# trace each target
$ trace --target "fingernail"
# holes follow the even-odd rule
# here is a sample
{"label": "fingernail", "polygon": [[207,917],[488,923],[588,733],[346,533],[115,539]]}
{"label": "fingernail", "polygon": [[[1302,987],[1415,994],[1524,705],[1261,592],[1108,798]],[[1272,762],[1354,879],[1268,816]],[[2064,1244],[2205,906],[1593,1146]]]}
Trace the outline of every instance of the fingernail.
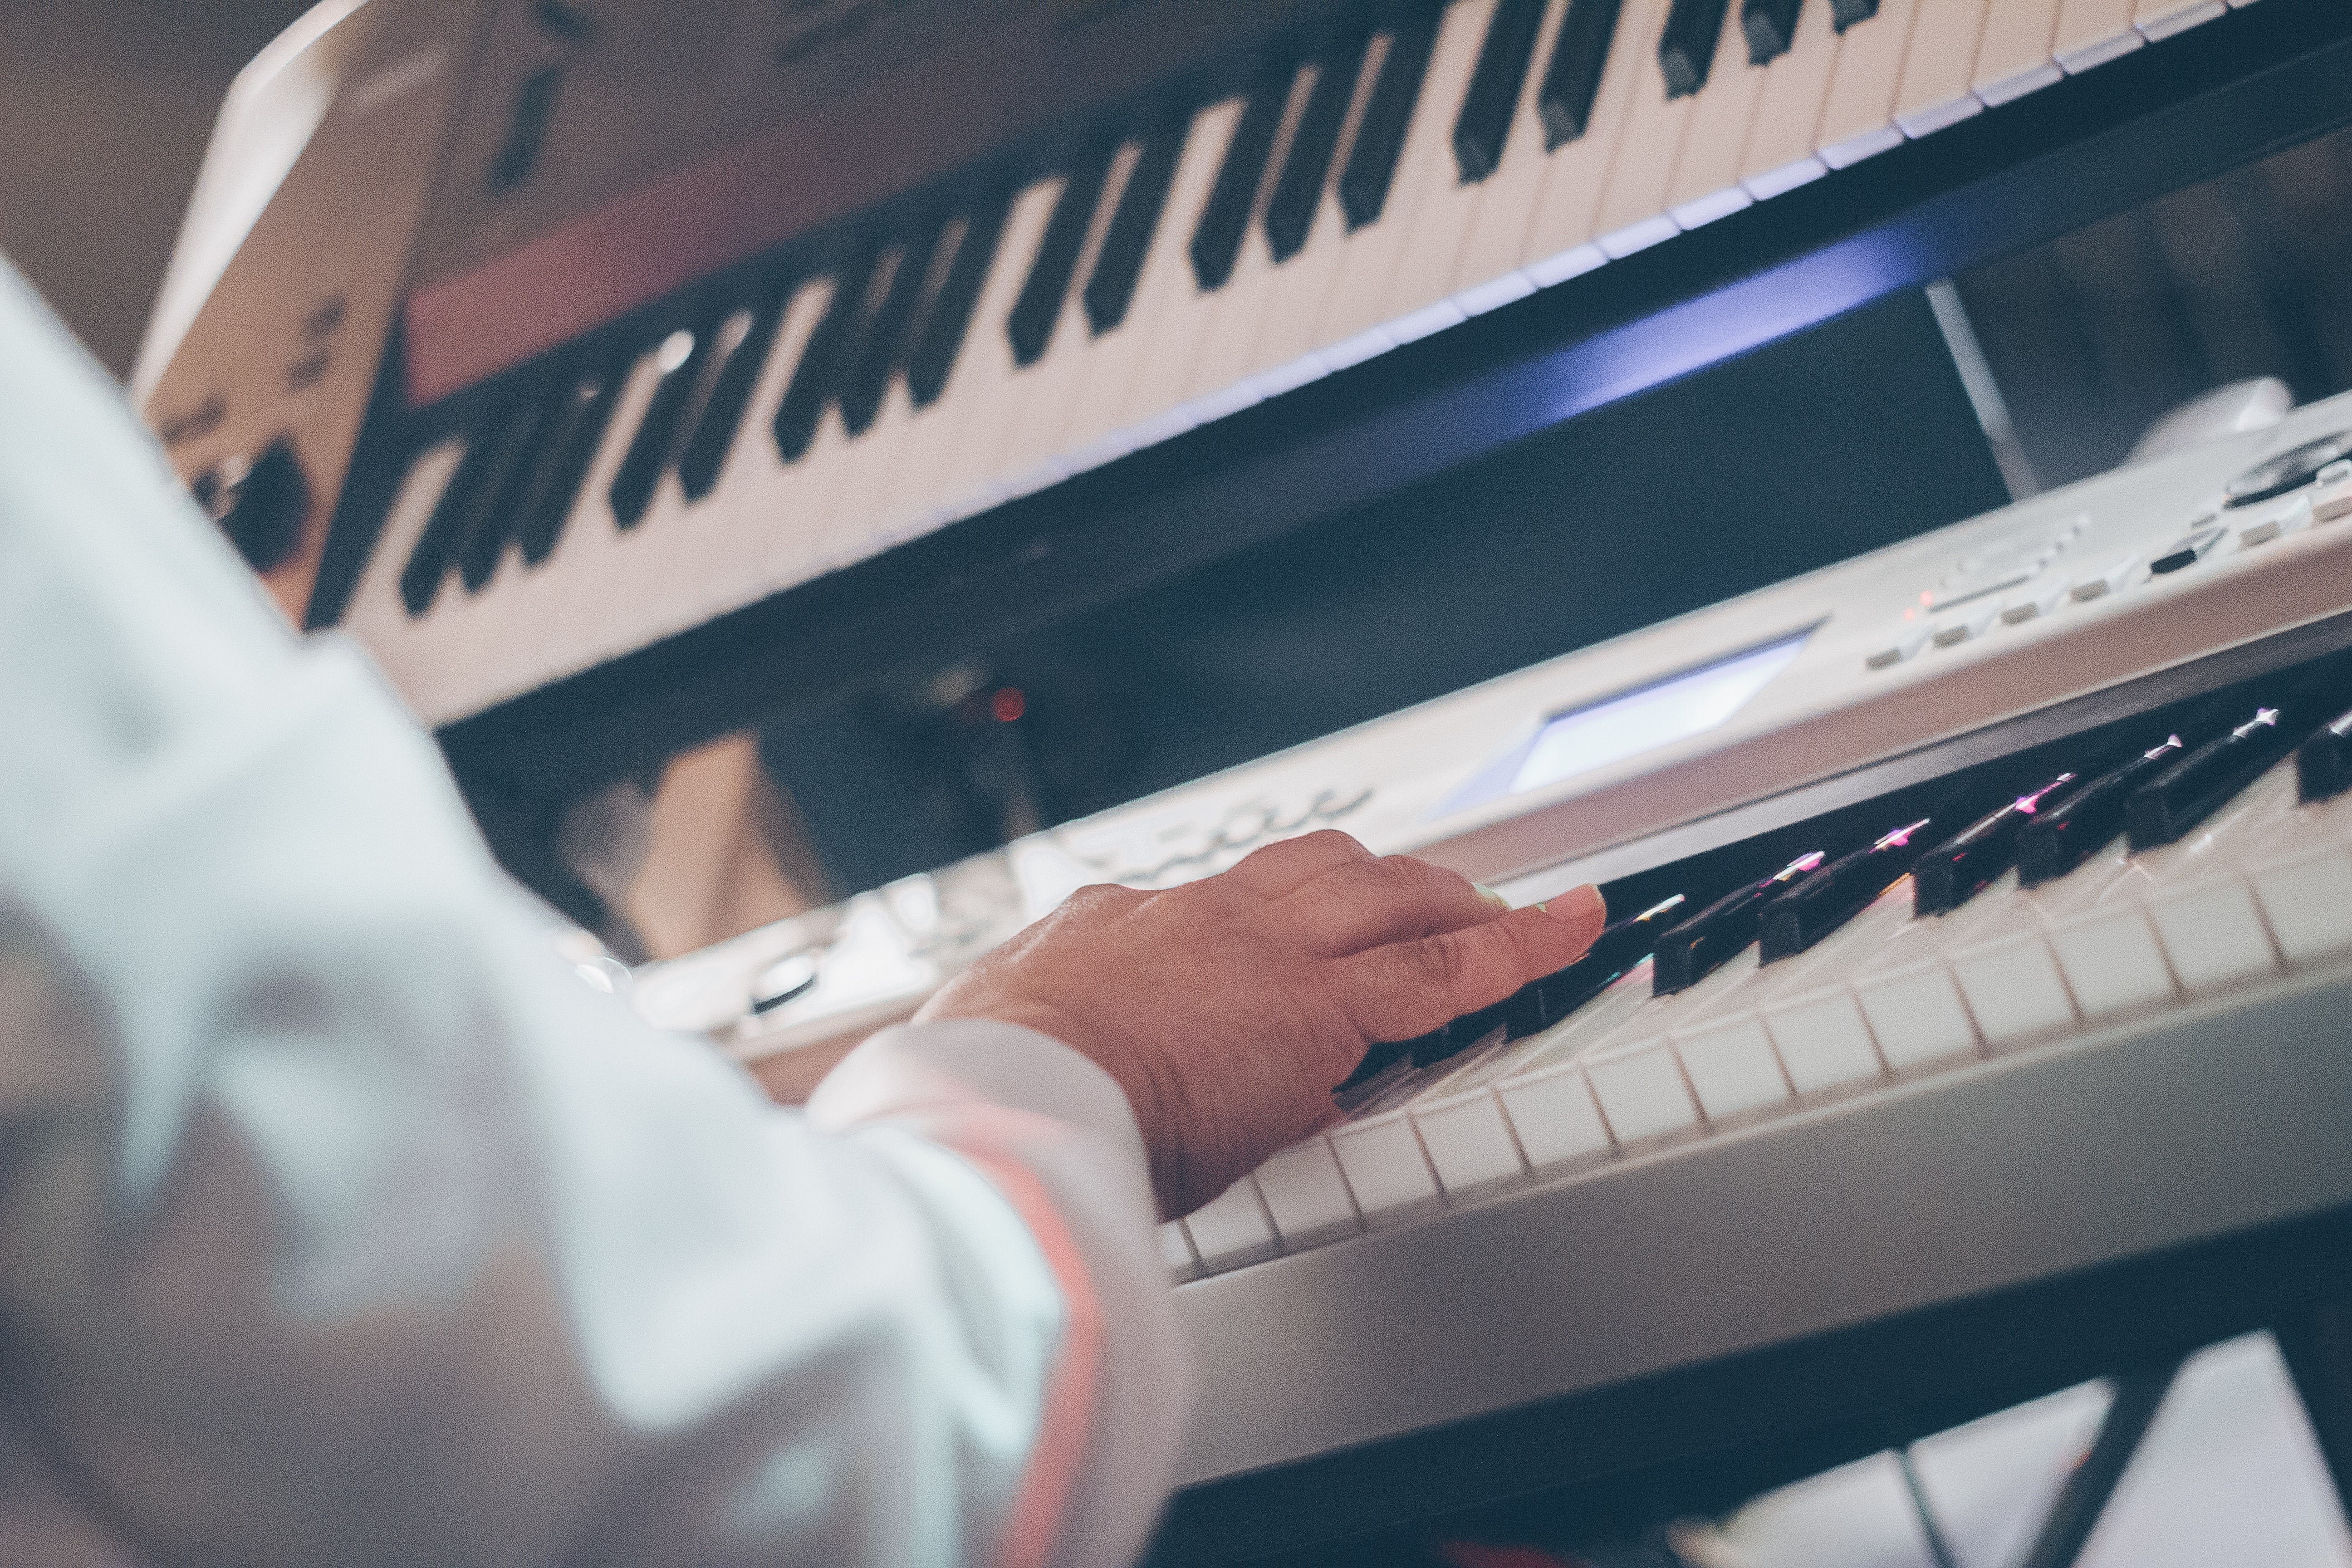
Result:
{"label": "fingernail", "polygon": [[1496,889],[1482,883],[1474,882],[1472,886],[1481,899],[1497,910],[1507,911],[1511,907],[1507,898]]}
{"label": "fingernail", "polygon": [[1597,886],[1586,885],[1576,888],[1538,906],[1554,918],[1565,923],[1580,926],[1606,921],[1606,907],[1604,899]]}

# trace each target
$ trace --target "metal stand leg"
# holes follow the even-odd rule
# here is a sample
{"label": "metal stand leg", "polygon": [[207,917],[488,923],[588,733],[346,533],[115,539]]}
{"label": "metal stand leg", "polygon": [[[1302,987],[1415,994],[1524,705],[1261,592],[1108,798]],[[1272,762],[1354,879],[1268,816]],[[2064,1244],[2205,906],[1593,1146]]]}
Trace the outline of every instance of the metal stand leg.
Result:
{"label": "metal stand leg", "polygon": [[2325,1301],[2276,1326],[2273,1331],[2331,1474],[2340,1504],[2352,1518],[2352,1303]]}
{"label": "metal stand leg", "polygon": [[2117,1376],[2116,1394],[2089,1453],[2068,1479],[2019,1568],[2072,1568],[2147,1432],[2181,1363],[2178,1360]]}

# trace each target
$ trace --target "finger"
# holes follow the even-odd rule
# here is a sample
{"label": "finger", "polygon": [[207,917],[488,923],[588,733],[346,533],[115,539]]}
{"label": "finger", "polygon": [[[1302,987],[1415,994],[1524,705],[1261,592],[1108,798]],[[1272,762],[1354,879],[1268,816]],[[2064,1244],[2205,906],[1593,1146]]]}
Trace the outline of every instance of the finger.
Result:
{"label": "finger", "polygon": [[1605,908],[1596,889],[1581,888],[1542,905],[1517,910],[1473,926],[1364,951],[1343,960],[1345,995],[1352,1022],[1369,1040],[1407,1039],[1431,1031],[1454,1018],[1501,1001],[1528,983],[1570,964],[1589,948],[1606,922]]}
{"label": "finger", "polygon": [[1338,868],[1372,859],[1371,852],[1351,836],[1337,829],[1322,829],[1296,837],[1277,841],[1256,848],[1223,874],[1226,879],[1267,900],[1282,899],[1305,884]]}
{"label": "finger", "polygon": [[1496,919],[1509,908],[1500,896],[1450,870],[1409,856],[1361,859],[1336,866],[1305,884],[1284,900],[1284,912],[1315,952],[1330,958],[1461,930]]}

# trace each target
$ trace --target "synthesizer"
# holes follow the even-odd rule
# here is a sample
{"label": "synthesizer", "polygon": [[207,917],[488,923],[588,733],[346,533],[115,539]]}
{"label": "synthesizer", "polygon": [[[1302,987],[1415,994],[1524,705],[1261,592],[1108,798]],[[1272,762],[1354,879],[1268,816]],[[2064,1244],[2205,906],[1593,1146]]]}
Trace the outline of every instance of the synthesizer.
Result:
{"label": "synthesizer", "polygon": [[[1165,888],[1224,868],[1260,843],[1327,826],[1456,868],[1523,903],[1599,881],[1619,921],[1591,960],[1424,1039],[1381,1048],[1340,1093],[1349,1116],[1161,1234],[1206,1378],[1183,1477],[1202,1499],[1308,1462],[1977,1296],[2352,1205],[2340,1137],[2352,1108],[2352,416],[2347,396],[1795,579],[638,973],[637,1005],[755,1060],[904,1015],[952,971],[1088,881]],[[1176,1560],[1219,1561],[1219,1510],[1178,1502]]]}
{"label": "synthesizer", "polygon": [[[910,604],[907,573],[948,596],[1003,602],[1030,616],[1138,570],[1162,570],[1467,455],[2040,233],[2060,208],[2070,224],[2340,118],[2352,21],[2301,0],[1411,0],[1223,6],[1044,0],[1010,7],[914,0],[676,8],[598,0],[328,0],[240,78],[224,113],[133,383],[178,465],[308,625],[348,626],[460,760],[530,791],[599,781],[520,773],[627,767],[833,679],[845,597],[905,650],[939,617]],[[1062,491],[1106,536],[1111,570],[1037,520]],[[1150,517],[1204,474],[1247,489]],[[2074,184],[1997,201],[1989,180],[2061,178]],[[1298,437],[1339,426],[1368,450],[1349,458]],[[567,731],[519,763],[510,751],[550,722]],[[1280,448],[1305,478],[1274,483],[1261,460]]]}

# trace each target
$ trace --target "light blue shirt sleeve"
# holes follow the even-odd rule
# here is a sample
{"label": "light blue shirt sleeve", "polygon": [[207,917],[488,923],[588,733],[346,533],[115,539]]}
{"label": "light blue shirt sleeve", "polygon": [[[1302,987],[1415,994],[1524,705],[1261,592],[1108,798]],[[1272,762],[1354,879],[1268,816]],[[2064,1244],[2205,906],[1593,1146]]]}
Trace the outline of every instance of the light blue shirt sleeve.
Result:
{"label": "light blue shirt sleeve", "polygon": [[554,955],[548,914],[493,866],[427,740],[351,644],[294,637],[187,498],[113,387],[5,266],[0,266],[0,1515],[37,1468],[44,1496],[125,1559],[201,1563],[1118,1563],[1144,1542],[1173,1461],[1190,1377],[1155,1249],[1140,1143],[1122,1097],[1099,1068],[1043,1035],[988,1022],[901,1026],[854,1052],[810,1114],[779,1109],[702,1043],[657,1034]]}

